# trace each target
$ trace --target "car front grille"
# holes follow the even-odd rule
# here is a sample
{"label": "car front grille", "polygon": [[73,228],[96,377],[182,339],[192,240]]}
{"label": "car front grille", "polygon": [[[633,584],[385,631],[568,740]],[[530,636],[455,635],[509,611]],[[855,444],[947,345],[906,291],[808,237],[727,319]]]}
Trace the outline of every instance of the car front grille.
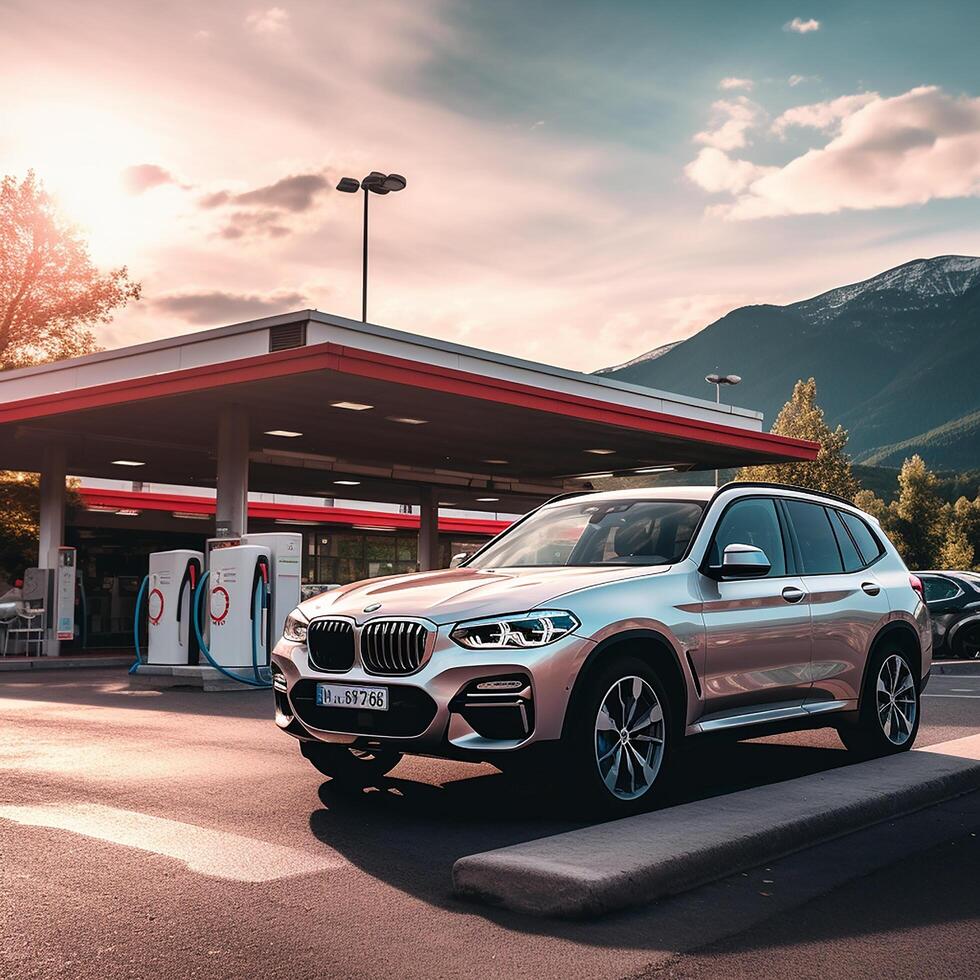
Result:
{"label": "car front grille", "polygon": [[308,625],[307,642],[311,666],[318,670],[328,672],[346,672],[353,666],[355,653],[354,630],[353,624],[346,620],[315,619]]}
{"label": "car front grille", "polygon": [[423,623],[404,620],[382,620],[369,622],[362,628],[360,636],[360,653],[361,661],[366,670],[374,674],[403,675],[414,673],[421,667],[424,659],[429,632]]}

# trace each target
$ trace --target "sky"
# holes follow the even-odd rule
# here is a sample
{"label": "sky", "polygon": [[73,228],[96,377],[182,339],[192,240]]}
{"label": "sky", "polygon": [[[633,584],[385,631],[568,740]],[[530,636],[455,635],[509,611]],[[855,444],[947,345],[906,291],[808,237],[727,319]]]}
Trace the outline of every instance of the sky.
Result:
{"label": "sky", "polygon": [[405,0],[226,2],[0,0],[0,172],[21,176],[32,167],[88,236],[94,261],[104,267],[126,264],[144,296],[99,330],[100,343],[113,347],[306,307],[360,319],[361,200],[334,190],[338,178],[378,170],[406,176],[405,191],[371,199],[369,318],[372,322],[580,370],[595,370],[687,336],[741,304],[793,302],[921,256],[980,253],[980,3],[662,2],[655,0]]}

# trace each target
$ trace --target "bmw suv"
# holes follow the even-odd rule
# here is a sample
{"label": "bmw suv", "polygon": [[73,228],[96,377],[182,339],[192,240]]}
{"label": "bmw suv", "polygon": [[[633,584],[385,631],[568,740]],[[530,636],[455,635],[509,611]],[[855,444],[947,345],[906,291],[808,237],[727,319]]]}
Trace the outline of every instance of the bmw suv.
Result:
{"label": "bmw suv", "polygon": [[324,775],[361,783],[387,773],[405,753],[493,762],[498,768],[521,767],[549,751],[577,799],[614,814],[634,812],[657,799],[683,740],[721,732],[750,737],[803,727],[836,727],[845,746],[868,757],[910,749],[920,721],[920,695],[930,672],[932,633],[921,584],[908,570],[876,521],[844,500],[782,485],[739,483],[720,488],[684,487],[572,494],[549,502],[525,516],[455,568],[358,582],[305,601],[290,615],[271,659],[277,726],[300,741],[301,753]]}

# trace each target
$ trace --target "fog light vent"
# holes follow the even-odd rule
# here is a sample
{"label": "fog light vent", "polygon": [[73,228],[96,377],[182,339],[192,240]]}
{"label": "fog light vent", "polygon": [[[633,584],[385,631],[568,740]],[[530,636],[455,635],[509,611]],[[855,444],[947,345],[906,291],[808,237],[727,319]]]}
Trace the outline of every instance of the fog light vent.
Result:
{"label": "fog light vent", "polygon": [[495,680],[482,681],[476,684],[475,689],[481,691],[510,691],[519,690],[526,685],[526,681],[519,679],[499,679]]}

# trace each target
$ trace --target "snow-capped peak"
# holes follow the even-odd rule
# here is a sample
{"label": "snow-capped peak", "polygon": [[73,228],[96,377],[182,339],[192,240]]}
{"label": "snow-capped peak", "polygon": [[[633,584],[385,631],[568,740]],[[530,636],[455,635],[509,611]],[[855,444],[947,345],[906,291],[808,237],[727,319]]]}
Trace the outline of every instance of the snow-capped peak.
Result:
{"label": "snow-capped peak", "polygon": [[629,367],[642,362],[654,360],[662,356],[678,345],[681,341],[675,341],[661,346],[622,363],[600,369],[593,373],[601,375],[617,371],[624,368]]}
{"label": "snow-capped peak", "polygon": [[836,315],[843,306],[859,298],[882,291],[896,291],[906,295],[913,306],[927,306],[941,299],[961,295],[980,281],[980,257],[947,255],[926,259],[917,259],[886,271],[865,281],[836,288],[805,301],[793,304],[792,308],[817,320],[827,319]]}

